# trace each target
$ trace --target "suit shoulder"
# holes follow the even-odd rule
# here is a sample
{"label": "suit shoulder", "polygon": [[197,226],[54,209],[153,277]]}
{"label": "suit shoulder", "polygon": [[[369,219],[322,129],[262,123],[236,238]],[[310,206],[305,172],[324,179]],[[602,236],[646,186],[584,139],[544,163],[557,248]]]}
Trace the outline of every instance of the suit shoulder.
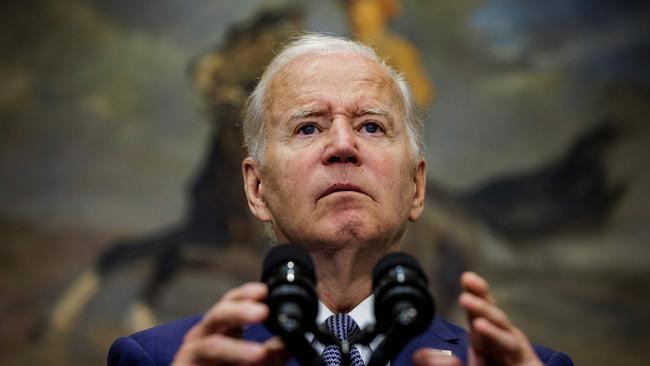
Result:
{"label": "suit shoulder", "polygon": [[[188,330],[202,318],[198,315],[173,321],[148,329],[133,334],[127,337],[120,338],[114,342],[109,351],[108,365],[114,365],[141,364],[145,365],[154,364],[170,364],[183,339]],[[140,361],[133,363],[128,361]]]}
{"label": "suit shoulder", "polygon": [[574,364],[571,358],[567,354],[560,352],[555,351],[546,347],[538,345],[532,345],[537,355],[540,359],[547,366],[573,366]]}
{"label": "suit shoulder", "polygon": [[145,366],[150,365],[156,365],[155,361],[149,353],[138,343],[130,337],[121,337],[113,342],[108,352],[107,365],[112,366],[141,365]]}
{"label": "suit shoulder", "polygon": [[467,335],[467,331],[463,328],[448,321],[440,318],[436,318],[430,326],[429,330],[441,338],[448,341],[452,340],[456,340],[465,341]]}
{"label": "suit shoulder", "polygon": [[144,330],[135,333],[129,336],[139,342],[145,342],[150,340],[163,341],[169,341],[178,338],[182,339],[182,338],[189,329],[200,321],[203,315],[196,315],[189,317],[175,320]]}

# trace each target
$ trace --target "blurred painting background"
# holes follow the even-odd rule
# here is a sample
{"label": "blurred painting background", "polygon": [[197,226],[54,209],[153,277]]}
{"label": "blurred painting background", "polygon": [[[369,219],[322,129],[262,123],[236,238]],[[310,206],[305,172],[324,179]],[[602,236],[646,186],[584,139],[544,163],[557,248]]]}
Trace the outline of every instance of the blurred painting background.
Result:
{"label": "blurred painting background", "polygon": [[112,339],[172,319],[205,311],[226,289],[256,278],[268,242],[244,205],[239,165],[243,155],[237,124],[241,105],[264,65],[285,40],[303,30],[353,36],[373,46],[414,84],[418,103],[425,111],[428,170],[428,197],[424,217],[410,227],[404,245],[418,256],[429,274],[441,316],[464,323],[454,304],[459,272],[474,268],[490,279],[499,302],[533,341],[569,353],[579,365],[645,365],[650,357],[650,113],[650,3],[639,0],[472,0],[222,1],[32,0],[2,2],[0,16],[0,358],[2,365],[102,364]]}

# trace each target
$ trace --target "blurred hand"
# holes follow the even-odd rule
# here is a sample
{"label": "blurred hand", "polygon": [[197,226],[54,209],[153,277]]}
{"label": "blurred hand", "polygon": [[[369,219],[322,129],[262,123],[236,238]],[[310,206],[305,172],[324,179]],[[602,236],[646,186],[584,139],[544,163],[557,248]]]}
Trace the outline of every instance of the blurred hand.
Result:
{"label": "blurred hand", "polygon": [[288,360],[289,355],[280,339],[275,336],[264,343],[258,343],[239,339],[243,331],[243,325],[262,322],[269,316],[269,309],[267,305],[261,302],[266,298],[268,292],[267,285],[260,283],[248,283],[229,291],[222,297],[186,335],[173,363],[174,366],[201,365],[282,365]]}
{"label": "blurred hand", "polygon": [[[490,291],[489,285],[485,279],[472,272],[465,272],[461,278],[461,283],[464,290],[459,299],[459,304],[467,311],[470,329],[470,347],[468,357],[468,366],[491,366],[495,365],[512,366],[539,366],[543,364],[536,355],[531,344],[523,332],[512,324],[505,313],[496,306]],[[418,366],[463,366],[457,357],[444,355],[432,349],[422,348],[413,355],[413,363]]]}

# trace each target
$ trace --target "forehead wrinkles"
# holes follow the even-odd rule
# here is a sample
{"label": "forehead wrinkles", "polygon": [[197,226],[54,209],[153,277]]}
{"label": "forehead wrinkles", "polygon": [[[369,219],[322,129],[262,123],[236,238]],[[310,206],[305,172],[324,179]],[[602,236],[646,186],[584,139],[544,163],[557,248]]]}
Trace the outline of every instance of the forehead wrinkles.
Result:
{"label": "forehead wrinkles", "polygon": [[[302,95],[293,93],[294,89],[304,85],[308,85],[312,82],[322,82],[323,76],[329,77],[328,72],[337,72],[341,69],[330,70],[327,63],[336,61],[327,61],[326,59],[338,56],[342,56],[346,61],[356,58],[355,63],[347,63],[350,67],[359,70],[360,77],[354,79],[360,83],[354,107],[366,107],[360,104],[369,103],[364,92],[377,88],[373,96],[382,96],[387,93],[386,98],[379,98],[382,103],[387,103],[386,108],[395,105],[398,109],[398,118],[403,120],[404,112],[404,106],[398,86],[383,67],[376,62],[361,55],[340,53],[336,54],[318,55],[310,54],[301,56],[293,60],[281,68],[271,80],[264,101],[264,109],[271,118],[265,122],[279,122],[280,115],[271,115],[271,113],[286,113],[286,110],[274,111],[272,107],[285,99],[298,98]],[[332,84],[336,81],[336,75],[331,75]],[[312,58],[315,62],[305,62],[306,58]],[[345,83],[345,79],[337,81]]]}

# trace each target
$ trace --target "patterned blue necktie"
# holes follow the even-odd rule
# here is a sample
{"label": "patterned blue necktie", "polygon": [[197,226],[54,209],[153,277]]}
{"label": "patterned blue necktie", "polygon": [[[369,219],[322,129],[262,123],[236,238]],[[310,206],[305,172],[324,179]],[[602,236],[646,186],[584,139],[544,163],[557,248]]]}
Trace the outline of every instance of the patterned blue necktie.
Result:
{"label": "patterned blue necktie", "polygon": [[[325,323],[330,330],[341,340],[347,340],[361,330],[353,319],[348,314],[335,314],[326,319]],[[326,366],[339,366],[342,362],[342,358],[341,349],[336,345],[327,345],[322,353],[322,358]],[[350,353],[352,366],[365,366],[359,351],[356,347],[352,347]]]}

